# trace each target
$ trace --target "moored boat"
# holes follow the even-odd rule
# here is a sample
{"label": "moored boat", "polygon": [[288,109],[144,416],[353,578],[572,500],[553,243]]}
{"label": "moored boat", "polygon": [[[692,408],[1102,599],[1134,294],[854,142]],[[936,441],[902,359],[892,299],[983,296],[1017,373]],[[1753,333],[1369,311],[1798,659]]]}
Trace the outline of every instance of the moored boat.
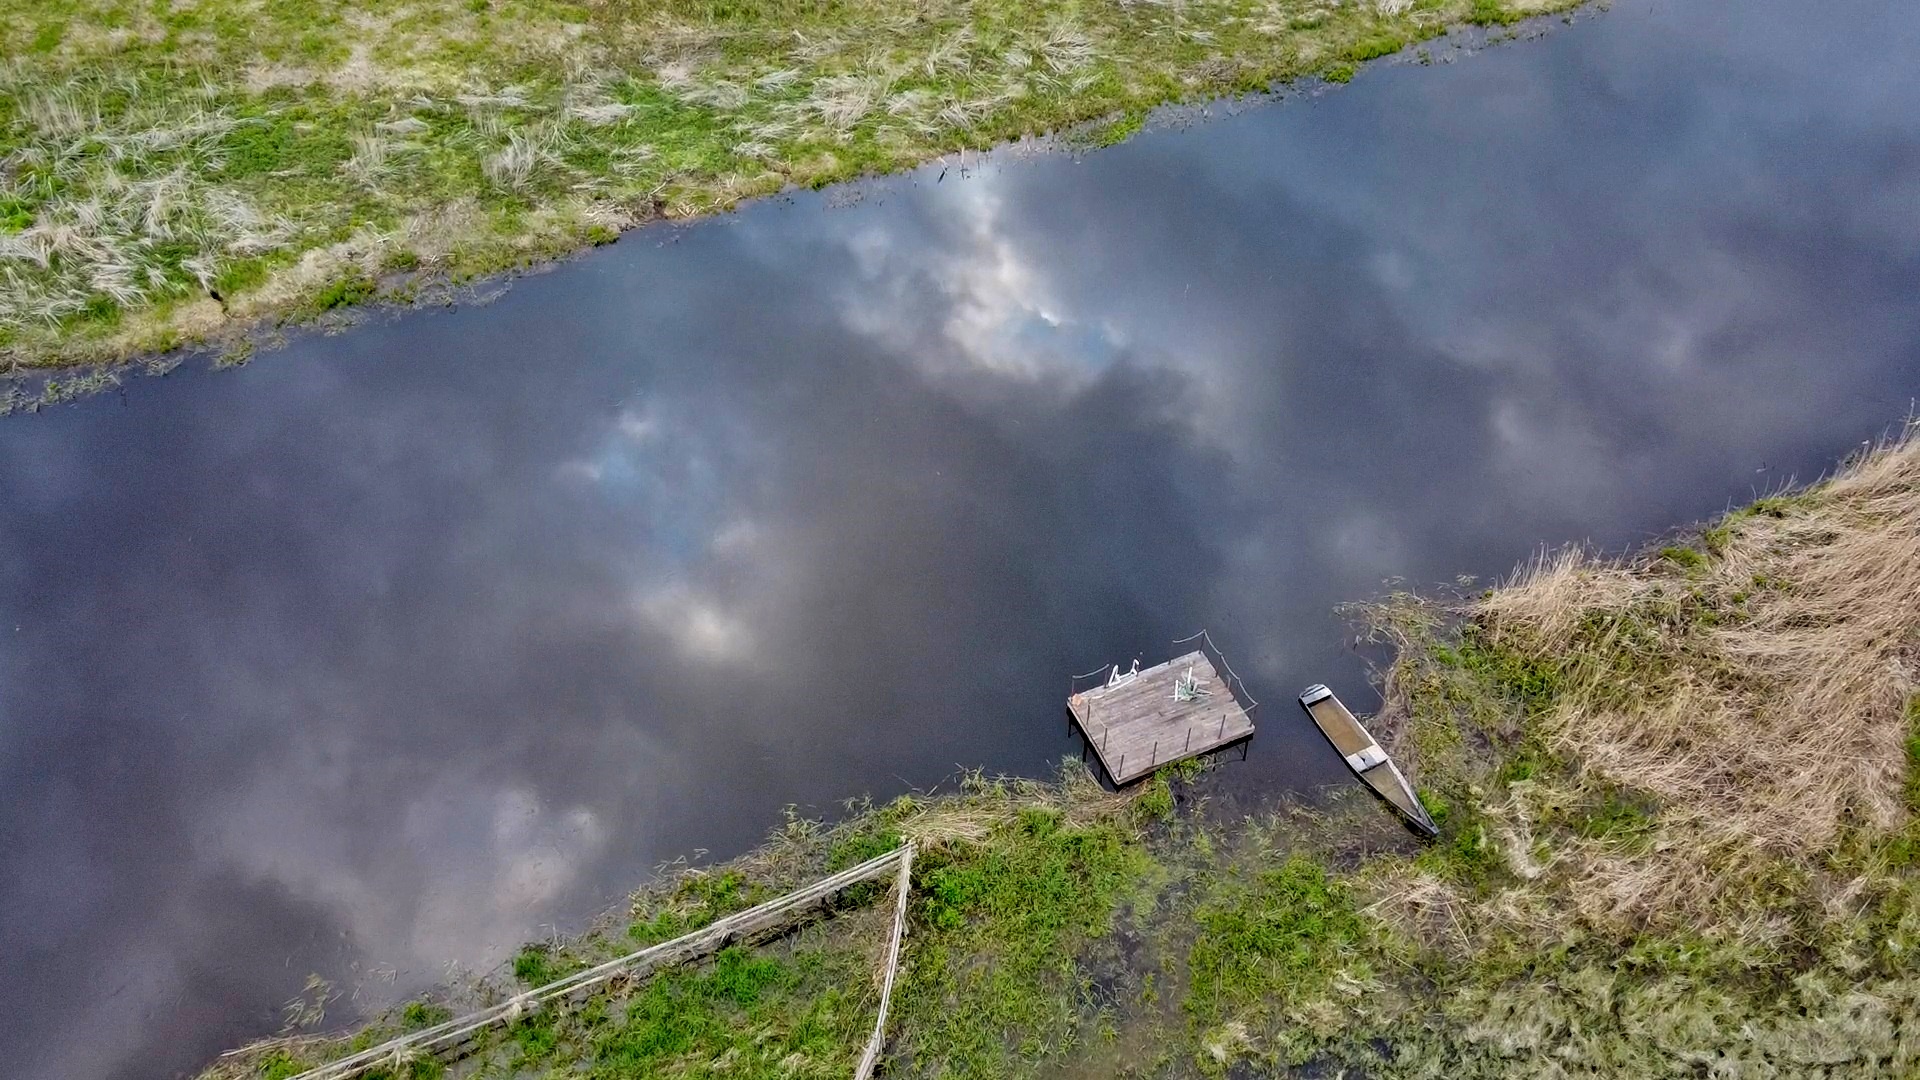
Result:
{"label": "moored boat", "polygon": [[1438,836],[1439,830],[1405,778],[1384,750],[1327,686],[1316,684],[1301,694],[1300,703],[1359,778],[1386,801],[1419,831],[1430,837]]}

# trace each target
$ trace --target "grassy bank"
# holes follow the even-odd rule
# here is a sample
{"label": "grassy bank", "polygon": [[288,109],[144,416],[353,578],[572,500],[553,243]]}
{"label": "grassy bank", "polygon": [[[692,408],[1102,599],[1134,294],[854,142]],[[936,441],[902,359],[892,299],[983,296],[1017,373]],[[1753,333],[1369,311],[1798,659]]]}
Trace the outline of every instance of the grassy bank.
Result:
{"label": "grassy bank", "polygon": [[[1170,771],[1124,796],[1103,793],[1075,766],[1057,783],[973,780],[951,797],[900,800],[830,829],[798,822],[739,864],[683,875],[640,893],[623,918],[560,949],[530,948],[513,965],[521,984],[675,933],[911,838],[921,844],[887,1075],[922,1077],[1328,1075],[1348,1066],[1373,1076],[1900,1076],[1920,1069],[1920,702],[1912,682],[1920,629],[1920,442],[1878,449],[1814,488],[1762,500],[1671,546],[1620,560],[1573,552],[1542,560],[1483,596],[1444,604],[1399,595],[1365,609],[1373,629],[1398,647],[1377,729],[1415,778],[1444,835],[1421,846],[1358,790],[1316,811],[1280,803],[1250,818],[1217,811],[1200,770]],[[515,1026],[449,1072],[484,1076],[846,1076],[871,1019],[888,915],[873,886],[799,932]],[[223,1076],[276,1076],[343,1050],[341,1042],[297,1040],[227,1062]],[[441,1014],[428,1001],[358,1036],[362,1043]],[[440,1076],[440,1062],[411,1062],[391,1075]]]}
{"label": "grassy bank", "polygon": [[1094,0],[580,0],[14,0],[0,33],[0,354],[14,367],[111,360],[197,342],[238,342],[240,332],[537,261],[608,239],[639,221],[720,211],[749,196],[901,168],[949,152],[1099,121],[1085,136],[1092,144],[1126,137],[1153,105],[1248,91],[1313,73],[1344,81],[1358,63],[1467,22],[1499,26],[1572,0]]}

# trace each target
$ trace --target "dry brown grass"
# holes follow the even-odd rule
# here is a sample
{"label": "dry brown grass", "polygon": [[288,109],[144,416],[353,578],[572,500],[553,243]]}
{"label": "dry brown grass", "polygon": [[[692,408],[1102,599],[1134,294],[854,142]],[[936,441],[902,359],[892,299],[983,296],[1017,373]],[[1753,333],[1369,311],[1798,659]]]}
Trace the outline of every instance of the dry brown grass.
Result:
{"label": "dry brown grass", "polygon": [[[1645,929],[1702,931],[1720,940],[1770,943],[1804,935],[1807,910],[1847,918],[1886,884],[1876,863],[1840,857],[1850,838],[1886,838],[1907,823],[1908,711],[1920,638],[1920,440],[1904,434],[1808,489],[1760,501],[1700,533],[1698,545],[1613,558],[1575,550],[1547,555],[1458,612],[1470,634],[1452,663],[1491,678],[1538,678],[1552,687],[1529,711],[1509,700],[1503,713],[1456,690],[1464,677],[1418,643],[1437,631],[1432,611],[1408,603],[1390,611],[1405,651],[1393,682],[1400,705],[1388,722],[1428,724],[1428,742],[1406,737],[1400,749],[1432,783],[1461,772],[1457,790],[1474,792],[1476,842],[1494,853],[1506,883],[1490,890],[1465,888],[1443,867],[1407,863],[1373,871],[1374,912],[1429,941],[1463,952],[1491,931],[1538,939],[1577,923],[1620,939]],[[1510,783],[1493,776],[1501,756],[1524,741],[1566,767]],[[1609,802],[1630,807],[1626,828],[1553,828]]]}
{"label": "dry brown grass", "polygon": [[1655,915],[1702,911],[1718,887],[1735,887],[1766,859],[1802,863],[1828,852],[1849,824],[1889,830],[1904,818],[1906,710],[1920,635],[1920,441],[1902,439],[1860,459],[1806,493],[1763,501],[1707,532],[1705,558],[1668,552],[1618,561],[1575,551],[1539,561],[1475,606],[1490,644],[1552,661],[1559,682],[1553,704],[1538,723],[1551,751],[1608,782],[1652,796],[1660,809],[1650,852],[1629,856],[1592,844],[1575,895],[1614,914]]}
{"label": "dry brown grass", "polygon": [[1450,609],[1402,595],[1370,611],[1398,650],[1382,724],[1424,791],[1449,808],[1443,841],[1416,857],[1376,859],[1353,878],[1386,948],[1422,972],[1382,1014],[1406,1039],[1390,1072],[1411,1075],[1887,1076],[1920,1070],[1919,987],[1911,960],[1920,938],[1919,724],[1913,696],[1920,641],[1920,442],[1912,427],[1809,488],[1764,499],[1695,534],[1693,542],[1616,558],[1575,550],[1542,557],[1493,590]]}

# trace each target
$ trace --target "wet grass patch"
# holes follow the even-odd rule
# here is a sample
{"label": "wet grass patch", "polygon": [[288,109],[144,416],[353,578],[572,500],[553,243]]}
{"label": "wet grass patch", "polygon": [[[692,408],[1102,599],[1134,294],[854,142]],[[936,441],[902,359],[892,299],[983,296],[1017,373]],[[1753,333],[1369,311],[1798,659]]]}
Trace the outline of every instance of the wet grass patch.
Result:
{"label": "wet grass patch", "polygon": [[1247,881],[1229,879],[1218,884],[1195,913],[1196,935],[1189,956],[1190,986],[1186,1007],[1204,1022],[1215,1024],[1264,1010],[1284,1010],[1292,1004],[1322,994],[1336,977],[1353,977],[1347,971],[1368,931],[1348,886],[1332,877],[1316,860],[1297,854],[1274,868],[1259,870]]}
{"label": "wet grass patch", "polygon": [[1085,1016],[1087,987],[1078,958],[1087,945],[1111,933],[1116,907],[1146,870],[1145,850],[1122,822],[1074,826],[1053,811],[1034,810],[1003,826],[981,848],[947,858],[933,857],[919,876],[918,922],[928,929],[918,940],[901,999],[902,1053],[923,1074],[959,1077],[999,1077],[1025,1070],[1073,1045]]}

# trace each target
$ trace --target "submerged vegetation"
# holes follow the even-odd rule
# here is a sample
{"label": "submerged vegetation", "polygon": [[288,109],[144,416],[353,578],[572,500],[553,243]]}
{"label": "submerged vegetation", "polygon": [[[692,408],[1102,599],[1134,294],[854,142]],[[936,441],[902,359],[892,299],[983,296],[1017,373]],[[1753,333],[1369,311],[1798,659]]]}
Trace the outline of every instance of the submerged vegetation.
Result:
{"label": "submerged vegetation", "polygon": [[[1443,835],[1422,846],[1372,801],[1344,796],[1315,811],[1285,804],[1238,818],[1209,803],[1206,778],[1190,765],[1113,796],[1072,766],[1057,783],[972,779],[953,796],[905,798],[829,829],[796,821],[759,852],[719,870],[691,871],[639,894],[625,917],[571,943],[521,953],[512,974],[527,983],[685,930],[911,839],[917,843],[907,949],[885,1061],[887,1075],[923,1077],[1333,1075],[1348,1067],[1372,1076],[1898,1076],[1920,1071],[1920,699],[1913,680],[1920,637],[1920,441],[1876,449],[1817,487],[1756,502],[1683,543],[1618,560],[1572,551],[1537,561],[1509,583],[1454,605],[1397,595],[1364,610],[1375,632],[1398,646],[1375,727],[1418,783]],[[871,1021],[888,914],[873,885],[807,927],[553,1013],[527,1016],[459,1062],[399,1062],[388,1076],[846,1076]],[[277,1076],[445,1013],[421,1002],[350,1040],[280,1040],[223,1062],[221,1076]]]}
{"label": "submerged vegetation", "polygon": [[17,366],[109,360],[196,342],[237,342],[241,331],[527,263],[614,238],[619,229],[653,218],[697,215],[790,186],[815,186],[1019,137],[1091,124],[1092,145],[1126,138],[1153,105],[1249,91],[1314,73],[1345,81],[1354,65],[1468,22],[1497,27],[1573,0],[1111,0],[1023,3],[994,0],[355,0],[333,5],[306,0],[18,0],[0,28],[0,351]]}

